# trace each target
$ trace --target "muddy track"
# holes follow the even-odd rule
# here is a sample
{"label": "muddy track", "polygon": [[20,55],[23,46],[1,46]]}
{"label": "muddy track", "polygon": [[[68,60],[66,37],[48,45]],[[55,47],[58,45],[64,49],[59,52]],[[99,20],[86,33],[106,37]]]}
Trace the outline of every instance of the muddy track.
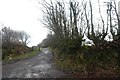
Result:
{"label": "muddy track", "polygon": [[34,57],[19,61],[14,63],[8,64],[2,66],[2,77],[5,78],[58,78],[62,77],[66,75],[65,73],[61,71],[56,68],[55,67],[53,60],[53,55],[51,51],[47,48],[43,49],[38,55],[34,56]]}

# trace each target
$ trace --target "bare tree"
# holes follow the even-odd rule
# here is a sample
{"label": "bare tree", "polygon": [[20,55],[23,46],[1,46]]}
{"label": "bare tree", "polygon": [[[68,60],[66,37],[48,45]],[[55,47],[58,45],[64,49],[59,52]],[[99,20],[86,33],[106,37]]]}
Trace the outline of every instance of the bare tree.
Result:
{"label": "bare tree", "polygon": [[91,32],[93,40],[95,39],[94,27],[93,22],[93,10],[91,0],[89,0],[90,10],[91,14],[90,12],[91,16]]}
{"label": "bare tree", "polygon": [[108,32],[108,25],[106,29],[105,28],[105,22],[101,13],[100,2],[99,0],[98,0],[99,12],[102,23],[103,28],[102,29],[102,39],[100,40],[104,40],[104,39],[106,36]]}
{"label": "bare tree", "polygon": [[27,45],[30,41],[29,42],[30,37],[26,32],[22,31],[20,31],[18,35],[19,36],[19,40],[22,44]]}
{"label": "bare tree", "polygon": [[21,43],[25,45],[27,45],[29,43],[29,39],[30,37],[26,32],[22,31],[16,31],[6,27],[2,28],[2,42],[4,43],[3,46],[8,45],[10,45],[12,43]]}
{"label": "bare tree", "polygon": [[120,39],[120,21],[119,16],[117,10],[116,4],[115,0],[114,1],[114,7],[113,7],[115,11],[117,19],[118,29],[117,31],[118,39]]}
{"label": "bare tree", "polygon": [[[72,36],[73,34],[76,38],[78,35],[78,27],[77,24],[78,26],[77,22],[78,23],[77,19],[79,14],[79,10],[78,6],[79,8],[79,3],[74,1],[70,1],[70,17],[72,29]],[[73,16],[73,21],[72,19]]]}
{"label": "bare tree", "polygon": [[[88,17],[87,10],[87,1],[83,6],[85,13],[86,25],[88,26],[85,28],[89,29],[87,31],[87,37],[90,38],[90,26]],[[85,29],[85,31],[86,31],[86,30]]]}
{"label": "bare tree", "polygon": [[11,47],[7,45],[10,45],[11,41],[12,33],[13,33],[11,29],[6,27],[5,27],[3,28],[2,29],[2,43],[3,43],[2,47],[8,47],[6,46]]}

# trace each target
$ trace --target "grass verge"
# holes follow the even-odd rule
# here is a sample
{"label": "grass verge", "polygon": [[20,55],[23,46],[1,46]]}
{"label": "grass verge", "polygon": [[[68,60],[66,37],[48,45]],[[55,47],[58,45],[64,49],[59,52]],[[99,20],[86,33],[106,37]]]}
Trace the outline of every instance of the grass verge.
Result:
{"label": "grass verge", "polygon": [[25,59],[32,57],[38,54],[39,51],[35,50],[35,51],[30,52],[23,54],[22,54],[18,56],[12,57],[14,58],[2,60],[2,64],[6,64],[14,62]]}

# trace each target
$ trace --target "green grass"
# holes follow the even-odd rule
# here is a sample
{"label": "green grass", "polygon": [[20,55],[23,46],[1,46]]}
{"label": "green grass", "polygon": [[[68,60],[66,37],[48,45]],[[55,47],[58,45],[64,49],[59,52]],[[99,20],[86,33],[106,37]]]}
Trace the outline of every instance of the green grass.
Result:
{"label": "green grass", "polygon": [[33,50],[35,51],[30,52],[20,55],[13,57],[10,59],[6,59],[2,61],[4,65],[5,64],[12,62],[21,60],[32,57],[38,54],[39,51],[37,50]]}

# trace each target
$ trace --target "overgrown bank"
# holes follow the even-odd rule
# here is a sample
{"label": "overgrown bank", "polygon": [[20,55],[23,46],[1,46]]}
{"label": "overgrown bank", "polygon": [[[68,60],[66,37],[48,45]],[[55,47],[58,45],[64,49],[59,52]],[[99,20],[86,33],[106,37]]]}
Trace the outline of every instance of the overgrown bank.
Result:
{"label": "overgrown bank", "polygon": [[70,74],[71,75],[67,77],[77,77],[81,78],[85,77],[89,78],[87,77],[109,77],[107,78],[114,77],[120,77],[120,72],[119,68],[120,68],[118,65],[118,53],[117,51],[112,49],[111,51],[111,49],[99,51],[100,50],[93,50],[93,48],[86,46],[82,47],[83,50],[82,51],[78,51],[76,55],[74,54],[69,54],[59,53],[61,52],[57,49],[54,49],[55,55],[55,60],[57,67],[64,71],[65,71],[65,72]]}

